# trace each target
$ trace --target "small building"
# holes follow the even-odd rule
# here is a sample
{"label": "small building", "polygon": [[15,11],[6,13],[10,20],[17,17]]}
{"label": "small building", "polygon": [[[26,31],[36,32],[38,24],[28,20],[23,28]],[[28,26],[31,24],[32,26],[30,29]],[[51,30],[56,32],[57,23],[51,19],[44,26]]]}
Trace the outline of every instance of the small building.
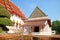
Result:
{"label": "small building", "polygon": [[24,27],[24,34],[28,34],[31,33],[33,35],[51,35],[52,34],[51,25],[51,21],[44,12],[42,12],[37,6],[35,9],[27,20],[23,21],[26,22],[21,26]]}

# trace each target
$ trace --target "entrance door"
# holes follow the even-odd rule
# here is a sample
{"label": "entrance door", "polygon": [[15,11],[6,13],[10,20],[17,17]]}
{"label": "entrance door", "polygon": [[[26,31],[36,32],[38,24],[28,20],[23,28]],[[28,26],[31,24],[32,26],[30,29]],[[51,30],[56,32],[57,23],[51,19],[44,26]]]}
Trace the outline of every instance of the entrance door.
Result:
{"label": "entrance door", "polygon": [[34,28],[34,32],[39,32],[39,26],[35,26]]}

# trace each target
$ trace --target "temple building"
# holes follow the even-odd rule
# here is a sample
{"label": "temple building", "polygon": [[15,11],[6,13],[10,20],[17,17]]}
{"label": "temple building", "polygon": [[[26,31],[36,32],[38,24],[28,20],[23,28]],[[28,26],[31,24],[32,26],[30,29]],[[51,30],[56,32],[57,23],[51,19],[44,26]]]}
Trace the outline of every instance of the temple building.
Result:
{"label": "temple building", "polygon": [[9,0],[0,0],[0,5],[1,5],[11,13],[11,15],[10,19],[14,24],[14,26],[13,27],[9,26],[6,27],[10,30],[9,31],[8,33],[16,33],[16,30],[18,30],[21,24],[22,26],[24,23],[24,21],[26,18],[22,11]]}
{"label": "temple building", "polygon": [[30,33],[34,35],[51,35],[52,34],[51,25],[51,21],[44,12],[42,12],[37,6],[35,9],[27,20],[23,21],[25,22],[24,25],[22,25],[24,28],[24,34],[29,34]]}
{"label": "temple building", "polygon": [[37,7],[35,9],[32,13],[29,18],[26,18],[22,11],[9,0],[0,0],[0,5],[1,5],[8,10],[11,14],[10,20],[14,23],[14,26],[13,27],[9,26],[5,26],[9,29],[8,33],[18,33],[18,30],[19,32],[22,28],[23,30],[22,29],[23,33],[24,34],[30,34],[30,33],[34,35],[51,35],[52,34],[51,25],[51,21],[45,13],[43,12]]}

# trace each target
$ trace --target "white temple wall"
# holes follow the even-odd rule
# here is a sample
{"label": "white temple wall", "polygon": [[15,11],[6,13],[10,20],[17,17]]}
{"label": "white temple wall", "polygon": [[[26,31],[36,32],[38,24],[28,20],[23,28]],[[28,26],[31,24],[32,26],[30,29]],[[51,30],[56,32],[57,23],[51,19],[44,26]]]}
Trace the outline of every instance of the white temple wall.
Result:
{"label": "white temple wall", "polygon": [[[8,33],[15,33],[19,30],[21,29],[19,28],[21,24],[22,26],[24,24],[23,20],[19,17],[15,15],[12,15],[10,18],[11,21],[14,22],[14,26],[5,26],[9,29]],[[19,25],[16,24],[17,22],[18,24]],[[16,25],[17,25],[17,26],[16,27]]]}

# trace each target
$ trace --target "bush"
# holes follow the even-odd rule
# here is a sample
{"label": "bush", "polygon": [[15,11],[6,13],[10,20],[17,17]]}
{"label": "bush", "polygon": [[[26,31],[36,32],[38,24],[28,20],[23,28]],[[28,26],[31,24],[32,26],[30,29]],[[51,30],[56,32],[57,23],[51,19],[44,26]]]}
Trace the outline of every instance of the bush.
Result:
{"label": "bush", "polygon": [[0,28],[0,33],[2,33],[2,31],[3,31],[1,27]]}
{"label": "bush", "polygon": [[[3,29],[3,31],[8,31],[9,29],[5,26],[12,26],[13,24],[13,23],[10,19],[10,14],[8,10],[7,11],[4,7],[3,8],[1,4],[0,7],[0,28],[1,26],[0,31],[1,33]],[[1,31],[1,29],[2,29],[2,30]]]}
{"label": "bush", "polygon": [[0,18],[0,24],[2,24],[8,26],[13,26],[13,24],[11,20],[7,18]]}

